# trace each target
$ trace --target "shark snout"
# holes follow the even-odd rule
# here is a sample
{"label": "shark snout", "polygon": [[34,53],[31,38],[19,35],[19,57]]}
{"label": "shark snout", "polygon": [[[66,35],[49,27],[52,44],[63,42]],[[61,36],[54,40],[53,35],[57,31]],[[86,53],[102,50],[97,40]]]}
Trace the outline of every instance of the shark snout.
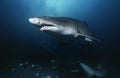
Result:
{"label": "shark snout", "polygon": [[30,18],[28,19],[31,24],[33,20],[34,19]]}
{"label": "shark snout", "polygon": [[29,18],[28,21],[33,24],[38,25],[40,23],[40,19],[38,18]]}

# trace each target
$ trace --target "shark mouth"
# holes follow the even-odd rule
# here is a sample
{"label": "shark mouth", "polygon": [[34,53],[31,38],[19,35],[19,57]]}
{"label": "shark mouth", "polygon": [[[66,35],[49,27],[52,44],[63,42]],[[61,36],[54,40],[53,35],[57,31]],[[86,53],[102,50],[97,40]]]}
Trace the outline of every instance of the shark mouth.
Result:
{"label": "shark mouth", "polygon": [[40,31],[41,30],[42,31],[47,30],[51,30],[56,29],[58,28],[53,25],[48,24],[45,24],[41,25]]}

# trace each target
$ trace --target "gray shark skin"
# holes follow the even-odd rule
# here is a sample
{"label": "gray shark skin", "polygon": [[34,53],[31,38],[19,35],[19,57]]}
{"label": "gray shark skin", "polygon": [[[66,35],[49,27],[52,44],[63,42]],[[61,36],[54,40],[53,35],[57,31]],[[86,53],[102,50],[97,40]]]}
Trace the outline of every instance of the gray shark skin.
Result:
{"label": "gray shark skin", "polygon": [[92,44],[95,42],[93,41],[97,39],[95,38],[94,38],[92,33],[86,23],[83,22],[79,20],[67,17],[56,17],[45,16],[41,17],[37,17],[29,18],[29,22],[39,28],[40,30],[45,32],[60,39],[64,41],[65,40],[69,40],[67,41],[72,40],[79,40],[81,43],[86,44]]}
{"label": "gray shark skin", "polygon": [[88,78],[104,78],[106,75],[106,71],[102,69],[96,70],[85,64],[81,62],[80,61],[80,65],[87,74]]}

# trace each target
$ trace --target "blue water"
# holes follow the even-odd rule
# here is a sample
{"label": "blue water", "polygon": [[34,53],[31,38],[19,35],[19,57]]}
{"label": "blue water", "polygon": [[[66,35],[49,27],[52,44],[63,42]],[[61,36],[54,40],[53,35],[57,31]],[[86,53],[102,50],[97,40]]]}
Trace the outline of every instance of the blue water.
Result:
{"label": "blue water", "polygon": [[[85,61],[91,64],[93,63],[100,62],[104,62],[109,71],[110,71],[108,77],[111,78],[119,78],[118,70],[120,63],[120,54],[119,56],[120,48],[119,50],[120,42],[120,26],[120,1],[118,0],[0,0],[0,54],[1,67],[1,71],[5,72],[9,70],[9,67],[15,64],[24,60],[29,60],[33,63],[38,63],[43,62],[42,59],[43,59],[48,62],[49,60],[53,59],[64,60],[66,61],[70,59],[79,59],[83,61]],[[28,22],[28,18],[33,17],[35,16],[50,16],[69,17],[79,19],[85,21],[87,21],[90,28],[93,32],[94,34],[100,41],[96,47],[89,48],[85,48],[77,44],[78,45],[60,45],[58,41],[56,39],[49,35],[45,33],[40,31],[39,29],[32,25]]]}

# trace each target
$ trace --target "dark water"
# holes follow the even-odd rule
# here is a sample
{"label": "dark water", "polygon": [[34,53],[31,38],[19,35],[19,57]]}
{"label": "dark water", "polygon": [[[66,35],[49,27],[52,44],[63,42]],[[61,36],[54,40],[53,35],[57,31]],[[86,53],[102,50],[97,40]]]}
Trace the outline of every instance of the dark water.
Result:
{"label": "dark water", "polygon": [[[71,68],[81,70],[81,69],[78,64],[75,63],[75,61],[81,61],[85,63],[94,67],[99,64],[103,65],[107,71],[107,76],[104,78],[120,78],[119,73],[120,67],[120,40],[120,26],[120,1],[118,0],[0,0],[0,74],[1,78],[34,78],[38,78],[42,75],[38,73],[40,73],[47,78],[51,77],[48,75],[56,75],[61,78],[64,77],[64,78],[69,77],[73,78],[74,77],[78,78],[80,77],[87,78],[85,73],[81,72],[74,73],[70,73]],[[96,47],[93,47],[87,48],[77,44],[61,45],[56,39],[45,33],[40,31],[40,30],[35,27],[28,22],[28,18],[33,17],[35,16],[56,16],[69,17],[79,19],[85,21],[87,21],[89,26],[95,35],[100,41]],[[39,70],[37,69],[42,68]]]}

